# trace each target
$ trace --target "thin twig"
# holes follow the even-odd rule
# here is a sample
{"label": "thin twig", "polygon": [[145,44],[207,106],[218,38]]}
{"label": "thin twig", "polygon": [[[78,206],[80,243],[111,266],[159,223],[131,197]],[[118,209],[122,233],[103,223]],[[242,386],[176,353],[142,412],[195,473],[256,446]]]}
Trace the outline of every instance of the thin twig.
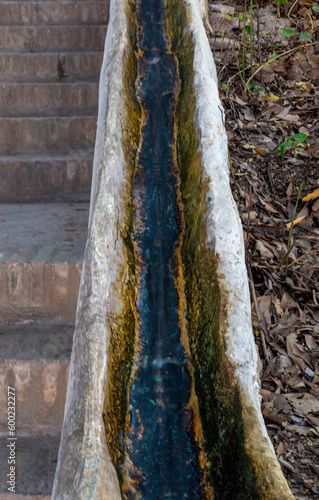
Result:
{"label": "thin twig", "polygon": [[295,6],[298,1],[299,0],[295,0],[295,1],[289,11],[287,15],[288,18],[296,27],[301,29],[300,26],[300,24],[290,17],[290,15]]}
{"label": "thin twig", "polygon": [[[261,56],[260,35],[260,19],[259,6],[260,0],[258,0],[257,3],[257,33],[258,51],[258,55],[259,65],[263,64],[262,63]],[[261,80],[262,78],[262,73],[260,76]]]}
{"label": "thin twig", "polygon": [[247,5],[247,0],[245,0],[244,5],[244,20],[243,25],[244,23],[243,40],[243,46],[242,63],[243,79],[245,82],[245,65],[246,47],[246,28],[245,30],[246,23]]}
{"label": "thin twig", "polygon": [[233,167],[232,161],[229,148],[228,149],[228,157],[229,165],[230,169],[234,184],[237,186],[236,180]]}
{"label": "thin twig", "polygon": [[253,279],[250,267],[248,264],[247,268],[248,272],[250,289],[254,304],[260,333],[261,337],[263,350],[265,358],[267,364],[270,364],[270,360],[268,355],[266,343],[264,333],[262,328],[262,324],[259,310],[258,305]]}
{"label": "thin twig", "polygon": [[298,1],[299,0],[295,0],[293,4],[288,13],[288,18],[290,18],[290,15],[295,6]]}
{"label": "thin twig", "polygon": [[[249,80],[247,82],[244,82],[247,89],[247,86],[250,82],[253,77],[266,66],[276,60],[293,52],[298,50],[303,44],[302,41],[298,46],[290,50],[277,55],[277,56],[263,64],[263,65],[259,67]],[[240,70],[229,79],[228,82],[229,83],[235,78],[242,73],[243,73],[243,70]],[[313,46],[319,44],[319,41],[311,43],[307,43],[307,48],[311,46]],[[249,64],[248,66],[245,67],[245,70],[250,68]]]}
{"label": "thin twig", "polygon": [[312,36],[314,31],[314,26],[312,18],[310,14],[308,13],[306,14],[309,16],[311,24],[311,28],[312,26],[310,36]]}
{"label": "thin twig", "polygon": [[[304,277],[310,281],[311,283],[312,281],[313,286],[319,290],[318,284],[316,283],[317,282],[305,274],[301,272],[296,269],[293,269],[293,272]],[[303,283],[305,287],[308,286],[304,283]]]}
{"label": "thin twig", "polygon": [[282,459],[280,458],[278,458],[279,463],[285,468],[291,472],[295,474],[296,474],[296,472],[294,468],[288,463]]}
{"label": "thin twig", "polygon": [[290,247],[284,255],[280,261],[277,267],[279,269],[280,269],[284,262],[286,258],[287,258],[294,247],[294,243],[292,243]]}
{"label": "thin twig", "polygon": [[293,52],[296,52],[303,44],[304,43],[300,43],[298,46],[285,52],[278,55],[269,61],[268,61],[258,68],[248,80],[246,83],[247,86],[250,82],[262,69],[263,68],[274,61]]}

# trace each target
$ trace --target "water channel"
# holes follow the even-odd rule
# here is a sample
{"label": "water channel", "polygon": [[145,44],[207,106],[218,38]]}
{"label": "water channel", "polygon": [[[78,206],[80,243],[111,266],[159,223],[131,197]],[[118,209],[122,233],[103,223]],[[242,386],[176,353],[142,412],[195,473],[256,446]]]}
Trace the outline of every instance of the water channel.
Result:
{"label": "water channel", "polygon": [[130,485],[127,494],[127,498],[160,499],[194,499],[202,497],[202,476],[199,463],[199,448],[194,436],[193,411],[189,406],[192,384],[186,342],[183,338],[180,312],[183,300],[181,269],[179,265],[180,246],[183,227],[183,210],[179,189],[179,174],[176,156],[176,134],[175,115],[179,91],[178,59],[171,51],[167,23],[165,2],[161,0],[137,0],[137,14],[138,76],[136,84],[137,96],[142,112],[141,134],[134,178],[134,241],[139,279],[137,303],[138,329],[136,369],[132,379],[129,399],[130,421],[127,437],[127,450],[126,467]]}

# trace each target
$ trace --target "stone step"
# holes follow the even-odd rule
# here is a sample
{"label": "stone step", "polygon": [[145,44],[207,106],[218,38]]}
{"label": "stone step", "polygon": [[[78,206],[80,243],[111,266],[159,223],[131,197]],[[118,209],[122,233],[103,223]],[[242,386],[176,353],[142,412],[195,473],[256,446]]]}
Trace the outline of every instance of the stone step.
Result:
{"label": "stone step", "polygon": [[94,146],[97,120],[96,116],[87,116],[59,117],[52,117],[0,118],[0,155],[10,155],[46,152],[65,153],[73,149],[79,153],[90,152]]}
{"label": "stone step", "polygon": [[[62,67],[64,71],[63,81],[73,81],[77,80],[94,81],[98,81],[103,57],[103,52],[69,52],[24,53],[26,54],[12,53],[0,53],[0,82],[27,82],[31,81],[42,82],[59,81],[59,75]],[[57,69],[59,64],[60,72]]]}
{"label": "stone step", "polygon": [[43,2],[25,1],[5,1],[0,3],[0,25],[33,25],[38,24],[53,25],[60,24],[64,25],[71,24],[81,24],[85,23],[92,24],[107,24],[108,20],[108,2],[94,1],[67,1],[63,2],[51,1]]}
{"label": "stone step", "polygon": [[70,152],[66,155],[61,156],[55,155],[49,156],[22,155],[14,157],[4,156],[0,157],[0,203],[12,203],[60,201],[74,201],[78,200],[85,201],[89,201],[92,174],[93,154],[80,155],[75,152]]}
{"label": "stone step", "polygon": [[89,25],[55,26],[0,26],[0,52],[43,52],[53,50],[66,51],[70,48],[78,49],[82,48],[99,51],[103,50],[106,32],[106,26]]}
{"label": "stone step", "polygon": [[75,83],[62,81],[57,83],[5,83],[0,86],[0,117],[45,116],[65,116],[80,115],[83,113],[87,115],[97,115],[98,101],[98,82],[89,82]]}
{"label": "stone step", "polygon": [[26,434],[59,434],[62,428],[70,359],[72,347],[74,325],[60,325],[42,322],[31,322],[23,321],[19,323],[0,324],[0,350],[1,354],[0,375],[0,396],[1,400],[0,411],[0,430],[2,435],[8,434],[7,419],[7,393],[8,387],[13,387],[15,396],[16,432]]}
{"label": "stone step", "polygon": [[86,239],[89,207],[89,203],[52,203],[42,204],[16,204],[0,205],[0,284],[0,322],[5,323],[25,320],[54,319],[56,323],[74,323],[79,285]]}
{"label": "stone step", "polygon": [[7,475],[9,471],[7,442],[6,438],[1,438],[0,467],[0,496],[1,500],[50,500],[58,454],[60,435],[28,436],[17,436],[15,454],[16,458],[16,479],[15,494],[8,492]]}
{"label": "stone step", "polygon": [[[0,499],[6,498],[3,494],[7,491],[8,457],[8,444],[14,444],[16,485],[15,492],[21,494],[17,498],[34,500],[39,499],[49,499],[52,487],[57,460],[58,450],[63,421],[69,369],[69,364],[72,347],[74,325],[62,325],[46,322],[33,322],[24,321],[17,323],[0,324],[0,443]],[[10,386],[10,395],[14,395],[15,411],[15,429],[8,428],[8,390]],[[9,435],[10,429],[14,434]]]}

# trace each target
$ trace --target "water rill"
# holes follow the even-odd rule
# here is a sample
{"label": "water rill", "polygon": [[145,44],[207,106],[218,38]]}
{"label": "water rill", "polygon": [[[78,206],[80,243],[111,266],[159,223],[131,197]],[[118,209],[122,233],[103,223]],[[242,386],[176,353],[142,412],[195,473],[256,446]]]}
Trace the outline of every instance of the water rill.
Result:
{"label": "water rill", "polygon": [[201,477],[199,464],[198,445],[195,441],[192,410],[189,405],[191,393],[192,378],[189,372],[186,336],[182,340],[183,322],[183,306],[184,302],[180,261],[180,244],[183,226],[183,218],[176,150],[176,133],[175,116],[179,90],[178,65],[177,58],[171,51],[164,0],[137,0],[138,77],[136,83],[137,95],[142,111],[142,125],[134,179],[134,241],[137,265],[138,283],[137,309],[138,327],[136,348],[138,352],[130,390],[130,414],[128,426],[125,490],[128,498],[158,499],[163,498],[199,498]]}
{"label": "water rill", "polygon": [[99,112],[93,174],[89,232],[82,274],[63,430],[52,499],[96,499],[101,500],[183,498],[217,500],[292,500],[292,496],[277,461],[265,428],[260,409],[256,351],[251,329],[250,304],[242,231],[230,190],[227,160],[227,143],[218,94],[216,71],[204,29],[202,3],[198,0],[111,0],[110,16],[100,83]]}

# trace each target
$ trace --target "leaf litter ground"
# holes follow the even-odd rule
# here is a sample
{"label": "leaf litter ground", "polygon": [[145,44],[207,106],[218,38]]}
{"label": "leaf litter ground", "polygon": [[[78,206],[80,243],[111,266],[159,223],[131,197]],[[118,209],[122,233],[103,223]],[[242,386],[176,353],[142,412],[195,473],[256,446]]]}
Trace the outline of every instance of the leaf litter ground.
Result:
{"label": "leaf litter ground", "polygon": [[[250,5],[247,0],[245,74],[243,78],[244,2],[229,0],[226,5],[215,2],[209,3],[209,39],[218,71],[220,93],[225,112],[225,124],[229,141],[231,180],[233,193],[242,221],[245,239],[247,267],[251,285],[253,332],[260,355],[262,409],[268,431],[287,480],[296,499],[319,499],[319,211],[319,4],[311,0],[298,0],[278,6],[274,3],[255,3],[253,7],[253,65],[250,69]],[[289,227],[294,218],[293,232]]]}

